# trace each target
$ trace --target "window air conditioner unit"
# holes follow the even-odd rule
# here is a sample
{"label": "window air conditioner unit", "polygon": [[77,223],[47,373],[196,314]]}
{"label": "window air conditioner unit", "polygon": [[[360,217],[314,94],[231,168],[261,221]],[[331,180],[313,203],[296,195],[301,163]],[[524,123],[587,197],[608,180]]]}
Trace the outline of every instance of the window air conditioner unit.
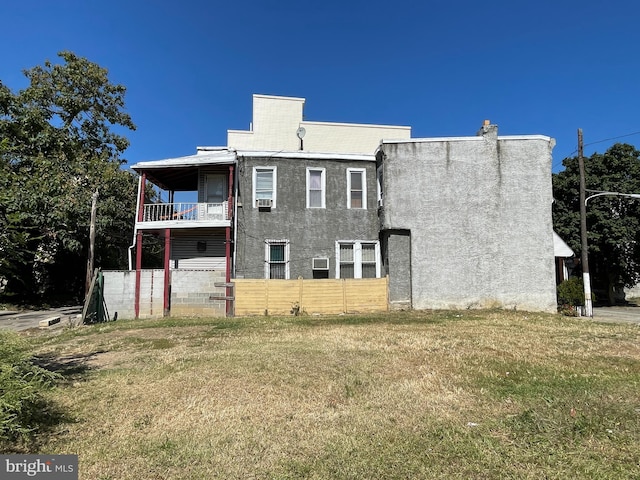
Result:
{"label": "window air conditioner unit", "polygon": [[259,208],[271,208],[272,206],[272,199],[256,199],[256,207]]}
{"label": "window air conditioner unit", "polygon": [[312,269],[315,270],[329,270],[329,259],[327,258],[313,258],[312,261]]}

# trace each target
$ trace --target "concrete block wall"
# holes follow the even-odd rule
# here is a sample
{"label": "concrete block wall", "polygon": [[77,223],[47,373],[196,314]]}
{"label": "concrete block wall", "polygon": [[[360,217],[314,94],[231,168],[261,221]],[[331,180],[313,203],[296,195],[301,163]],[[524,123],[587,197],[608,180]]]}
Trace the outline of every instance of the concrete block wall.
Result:
{"label": "concrete block wall", "polygon": [[[110,318],[117,312],[119,319],[135,319],[135,301],[136,271],[104,271],[104,296]],[[141,270],[140,302],[140,318],[157,318],[163,316],[164,288],[164,271],[160,269],[154,270]]]}
{"label": "concrete block wall", "polygon": [[225,287],[215,287],[215,283],[224,283],[226,274],[221,270],[173,270],[171,284],[171,316],[226,316],[226,303],[222,300],[211,300],[210,296],[225,296]]}
{"label": "concrete block wall", "polygon": [[[164,270],[159,269],[153,270],[141,270],[140,300],[140,309],[139,318],[158,318],[164,316]],[[135,290],[135,281],[134,288]],[[135,271],[134,276],[135,279]]]}
{"label": "concrete block wall", "polygon": [[103,271],[104,281],[104,299],[111,319],[117,311],[118,318],[125,319],[130,319],[135,318],[135,282],[136,280],[135,271]]}
{"label": "concrete block wall", "polygon": [[[174,317],[185,316],[226,316],[226,305],[224,301],[216,300],[210,300],[210,296],[220,296],[225,295],[225,289],[213,284],[225,281],[225,272],[220,270],[172,270],[171,275],[171,283],[170,316]],[[104,294],[109,316],[112,317],[116,311],[119,319],[135,319],[135,297],[136,271],[104,271]],[[140,305],[140,318],[161,318],[164,313],[164,270],[141,270]]]}

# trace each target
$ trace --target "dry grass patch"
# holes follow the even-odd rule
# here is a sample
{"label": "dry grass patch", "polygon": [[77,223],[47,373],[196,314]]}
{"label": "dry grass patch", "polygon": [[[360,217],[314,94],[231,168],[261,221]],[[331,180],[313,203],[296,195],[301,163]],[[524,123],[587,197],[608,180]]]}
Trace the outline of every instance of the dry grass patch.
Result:
{"label": "dry grass patch", "polygon": [[155,478],[567,478],[632,478],[640,472],[637,444],[640,440],[640,374],[639,329],[623,325],[599,324],[557,316],[495,311],[468,312],[418,312],[371,316],[264,318],[225,320],[118,322],[39,340],[39,352],[50,358],[89,358],[86,369],[72,373],[52,397],[71,413],[77,421],[60,426],[57,435],[42,440],[39,452],[79,454],[81,478],[102,479]]}

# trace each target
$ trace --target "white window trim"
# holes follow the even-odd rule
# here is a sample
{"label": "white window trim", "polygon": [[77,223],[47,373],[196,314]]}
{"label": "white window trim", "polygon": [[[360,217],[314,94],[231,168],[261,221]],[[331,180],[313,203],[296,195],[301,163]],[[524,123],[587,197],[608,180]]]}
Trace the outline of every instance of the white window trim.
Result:
{"label": "white window trim", "polygon": [[[322,168],[306,167],[306,208],[326,208],[326,169]],[[310,171],[317,171],[321,172],[321,207],[312,207],[310,204]]]}
{"label": "white window trim", "polygon": [[277,192],[277,166],[254,166],[252,174],[252,202],[253,208],[257,208],[256,204],[257,172],[259,170],[272,170],[273,180],[272,208],[276,208]]}
{"label": "white window trim", "polygon": [[270,257],[270,246],[273,244],[284,244],[285,279],[290,279],[290,257],[289,250],[290,244],[289,240],[285,239],[266,239],[265,244],[264,269],[265,279],[270,279],[270,266],[271,262]]}
{"label": "white window trim", "polygon": [[[366,173],[366,169],[362,168],[347,168],[347,208],[350,209],[367,210],[367,192]],[[362,173],[362,207],[351,207],[351,172],[358,172]]]}
{"label": "white window trim", "polygon": [[365,244],[369,245],[374,244],[375,246],[376,272],[376,278],[381,278],[381,260],[380,245],[379,241],[346,240],[337,240],[335,247],[336,262],[335,271],[335,278],[340,280],[340,244],[352,244],[354,247],[353,257],[354,255],[354,278],[362,278],[362,245]]}

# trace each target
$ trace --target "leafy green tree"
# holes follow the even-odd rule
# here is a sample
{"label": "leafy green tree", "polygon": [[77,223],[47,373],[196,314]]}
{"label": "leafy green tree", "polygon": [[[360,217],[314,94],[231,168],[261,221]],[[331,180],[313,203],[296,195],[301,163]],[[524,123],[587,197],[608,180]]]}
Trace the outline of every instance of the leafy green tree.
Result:
{"label": "leafy green tree", "polygon": [[24,265],[26,261],[26,247],[28,239],[28,235],[21,226],[21,215],[8,211],[7,206],[12,200],[13,189],[15,178],[5,153],[8,143],[4,138],[0,143],[0,294],[4,291],[8,278],[16,277],[19,267]]}
{"label": "leafy green tree", "polygon": [[[594,289],[606,292],[610,303],[614,303],[616,291],[624,287],[630,287],[640,282],[640,200],[617,196],[602,196],[589,200],[587,208],[587,220],[589,255],[589,265]],[[640,152],[634,146],[626,144],[615,144],[603,154],[595,153],[585,160],[586,189],[591,190],[625,193],[640,193]],[[564,159],[563,164],[566,170],[553,175],[554,204],[553,211],[554,228],[559,235],[563,237],[574,251],[580,252],[579,174],[577,157]],[[593,193],[587,192],[587,196]]]}
{"label": "leafy green tree", "polygon": [[107,70],[70,52],[62,52],[58,54],[64,63],[54,64],[48,61],[24,72],[29,81],[28,87],[15,93],[0,82],[0,219],[0,258],[0,275],[6,283],[6,292],[26,297],[36,295],[41,299],[57,295],[82,298],[88,245],[91,199],[92,192],[99,191],[95,265],[105,268],[123,268],[126,264],[126,250],[132,238],[136,199],[137,179],[130,173],[119,168],[127,161],[121,157],[130,142],[119,131],[136,129],[124,106],[125,87],[110,83]]}

